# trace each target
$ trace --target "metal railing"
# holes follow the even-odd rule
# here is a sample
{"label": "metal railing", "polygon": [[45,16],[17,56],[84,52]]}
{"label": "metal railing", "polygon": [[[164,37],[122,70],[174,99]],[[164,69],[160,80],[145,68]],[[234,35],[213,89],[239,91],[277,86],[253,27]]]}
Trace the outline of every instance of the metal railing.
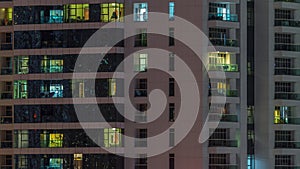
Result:
{"label": "metal railing", "polygon": [[300,93],[275,93],[275,99],[292,100],[300,100]]}

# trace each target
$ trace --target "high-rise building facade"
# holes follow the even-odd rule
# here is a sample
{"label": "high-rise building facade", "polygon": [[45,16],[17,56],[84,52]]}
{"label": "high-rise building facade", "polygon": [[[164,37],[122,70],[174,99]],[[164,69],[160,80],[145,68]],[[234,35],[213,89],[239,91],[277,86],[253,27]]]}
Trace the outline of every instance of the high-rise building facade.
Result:
{"label": "high-rise building facade", "polygon": [[[192,169],[196,168],[211,169],[239,169],[252,168],[253,155],[247,155],[247,45],[247,0],[189,0],[135,1],[71,0],[56,1],[38,0],[27,1],[19,0],[0,0],[0,169],[47,169],[54,168],[95,169],[99,168],[116,169],[142,169],[167,168]],[[179,113],[181,108],[180,89],[175,78],[169,75],[179,70],[176,55],[186,62],[192,71],[197,73],[196,81],[200,92],[201,101],[196,123],[185,138],[180,143],[176,143],[177,130],[169,128],[177,119]],[[192,23],[207,35],[216,51],[207,53],[209,63],[206,71],[201,62],[176,35],[186,30],[176,30],[175,15]],[[169,150],[156,156],[149,157],[144,149],[147,145],[147,138],[160,133],[166,128],[169,133]],[[151,91],[158,88],[166,94],[166,107],[161,116],[153,122],[147,124],[147,118],[152,112],[148,111],[151,106],[149,99]],[[89,38],[100,28],[110,22],[116,23],[115,28],[106,28],[97,45],[101,48],[112,47],[106,54],[97,51],[85,53],[80,50]],[[148,22],[151,18],[150,12],[159,12],[168,14],[169,18],[162,27],[168,32],[168,37],[147,33]],[[156,57],[146,51],[152,47],[167,50],[169,72],[163,73],[159,71],[148,69],[148,65],[155,62]],[[126,23],[122,17],[133,14],[132,18],[137,35],[123,40],[113,45],[106,40],[124,36],[126,29]],[[205,123],[207,117],[221,119],[217,129],[211,126],[211,135],[205,143],[198,142],[201,129]],[[139,72],[131,83],[129,92],[131,103],[139,112],[127,112],[124,83],[127,72]],[[75,70],[75,66],[79,55],[89,60],[100,61],[95,80],[91,67],[85,67]],[[138,151],[133,159],[121,156],[128,151],[123,134],[137,138],[133,145]],[[216,77],[208,79],[207,73],[212,74],[225,71],[226,79]],[[98,112],[94,105],[94,99],[104,118],[99,119],[95,118]],[[131,66],[121,62],[132,53]],[[133,114],[134,120],[125,119],[123,114]],[[82,122],[78,116],[86,116]],[[112,154],[113,150],[118,150],[118,154]],[[222,103],[226,97],[226,105]],[[87,135],[92,132],[94,137]]]}
{"label": "high-rise building facade", "polygon": [[300,1],[296,0],[283,0],[261,1],[257,0],[254,4],[255,10],[255,93],[255,152],[256,168],[299,168],[300,163],[299,142],[299,72],[299,42],[300,31],[299,27],[300,11]]}

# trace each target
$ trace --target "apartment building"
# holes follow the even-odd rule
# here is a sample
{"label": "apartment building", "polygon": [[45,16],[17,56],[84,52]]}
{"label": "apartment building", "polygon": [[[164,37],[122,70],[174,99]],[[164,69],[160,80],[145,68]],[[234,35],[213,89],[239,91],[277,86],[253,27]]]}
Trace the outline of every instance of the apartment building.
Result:
{"label": "apartment building", "polygon": [[[0,169],[35,169],[66,168],[83,169],[109,168],[122,169],[180,168],[191,169],[197,168],[210,169],[239,169],[252,168],[248,161],[253,160],[253,156],[247,156],[247,11],[247,4],[246,0],[158,1],[67,0],[59,1],[33,0],[29,1],[17,0],[0,0],[0,148]],[[186,62],[192,71],[199,74],[196,78],[201,98],[199,113],[194,126],[185,138],[180,143],[176,143],[176,130],[170,127],[176,120],[181,106],[180,91],[176,81],[169,73],[178,72],[176,55]],[[206,71],[200,60],[176,37],[175,16],[181,17],[195,25],[206,34],[217,51],[208,53],[209,63]],[[153,122],[146,123],[150,105],[148,98],[152,90],[158,88],[166,93],[167,105],[161,116]],[[145,150],[147,146],[147,137],[158,134],[165,129],[169,130],[169,142],[170,150],[156,156],[148,156]],[[108,28],[96,47],[113,47],[108,53],[80,53],[85,42],[100,28],[110,22],[116,23],[116,28]],[[151,16],[149,12],[161,12],[170,15],[163,28],[169,32],[167,37],[147,34],[147,23]],[[148,65],[156,59],[143,49],[158,48],[168,51],[169,63],[169,72],[162,73],[159,71],[148,69]],[[132,13],[137,35],[114,44],[105,41],[113,36],[123,37],[126,28],[123,17]],[[131,71],[138,72],[129,90],[131,102],[139,112],[126,112],[128,105],[124,104],[124,76]],[[210,130],[211,136],[204,144],[198,142],[200,132],[207,117],[221,119],[218,128]],[[103,58],[98,65],[96,79],[93,79],[91,69],[87,66],[75,72],[74,67],[79,54],[89,60]],[[122,157],[126,150],[124,135],[136,137],[137,141],[133,143],[138,152],[134,158]],[[117,68],[127,56],[133,54],[132,65]],[[226,80],[217,77],[208,79],[207,73],[225,72]],[[101,111],[103,118],[99,119],[92,99],[96,96],[97,106]],[[134,114],[134,121],[126,119],[123,114]],[[78,115],[86,116],[85,121],[79,121]],[[87,131],[94,133],[94,137],[89,137]],[[76,105],[81,111],[75,111],[74,100]],[[109,153],[117,149],[119,154]],[[83,129],[80,122],[87,126]],[[221,102],[226,98],[225,106]],[[211,104],[212,100],[220,104]],[[282,37],[280,32],[275,36]],[[73,77],[74,71],[77,77]],[[117,71],[117,77],[113,76]]]}
{"label": "apartment building", "polygon": [[299,85],[299,37],[300,33],[299,24],[300,1],[294,0],[274,0],[270,1],[255,1],[255,55],[255,65],[256,69],[255,84],[255,144],[255,152],[256,168],[297,168],[300,166],[299,139]]}

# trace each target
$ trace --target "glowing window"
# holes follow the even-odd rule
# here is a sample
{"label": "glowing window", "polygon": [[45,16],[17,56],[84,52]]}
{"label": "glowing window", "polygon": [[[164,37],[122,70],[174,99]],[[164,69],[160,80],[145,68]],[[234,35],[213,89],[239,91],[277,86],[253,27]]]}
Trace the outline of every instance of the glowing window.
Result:
{"label": "glowing window", "polygon": [[175,2],[169,2],[169,20],[174,20],[175,10]]}
{"label": "glowing window", "polygon": [[89,4],[69,4],[64,6],[65,20],[67,22],[77,22],[88,21],[89,19]]}
{"label": "glowing window", "polygon": [[49,23],[63,23],[63,10],[50,10],[50,18]]}
{"label": "glowing window", "polygon": [[148,66],[148,54],[135,54],[134,57],[134,67],[135,71],[146,71]]}
{"label": "glowing window", "polygon": [[23,99],[27,98],[27,81],[25,80],[17,80],[19,81],[15,81],[14,84],[14,98],[17,99]]}
{"label": "glowing window", "polygon": [[101,9],[101,21],[104,22],[118,21],[122,22],[123,21],[124,13],[124,5],[120,3],[104,3],[100,5]]}
{"label": "glowing window", "polygon": [[108,129],[104,129],[104,145],[105,147],[122,146],[121,129],[119,128],[108,128],[110,129],[106,128]]}
{"label": "glowing window", "polygon": [[63,72],[63,60],[54,60],[48,59],[46,56],[41,62],[41,72],[44,73],[56,73]]}
{"label": "glowing window", "polygon": [[116,94],[117,88],[116,79],[109,79],[109,96],[115,96]]}
{"label": "glowing window", "polygon": [[50,134],[49,141],[49,147],[62,147],[63,143],[63,134],[56,133],[54,134]]}
{"label": "glowing window", "polygon": [[138,21],[143,22],[148,20],[148,4],[146,3],[134,3],[134,12],[133,10],[134,16],[134,21]]}
{"label": "glowing window", "polygon": [[16,74],[25,74],[29,73],[29,57],[27,56],[16,56],[15,59],[15,70]]}

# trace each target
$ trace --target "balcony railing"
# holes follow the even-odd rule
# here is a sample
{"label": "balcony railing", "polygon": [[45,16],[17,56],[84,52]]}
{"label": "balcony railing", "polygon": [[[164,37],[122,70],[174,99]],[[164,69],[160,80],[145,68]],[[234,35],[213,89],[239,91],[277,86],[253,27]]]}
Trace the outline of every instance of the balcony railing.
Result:
{"label": "balcony railing", "polygon": [[219,96],[234,97],[239,97],[238,94],[238,90],[232,90],[216,89],[213,89],[209,90],[209,96]]}
{"label": "balcony railing", "polygon": [[300,93],[275,93],[275,99],[279,99],[290,100],[300,100]]}
{"label": "balcony railing", "polygon": [[209,164],[209,169],[236,169],[239,167],[237,165],[225,164]]}
{"label": "balcony railing", "polygon": [[238,116],[234,114],[226,114],[214,113],[210,113],[209,117],[209,121],[214,121],[229,122],[238,122]]}
{"label": "balcony railing", "polygon": [[240,71],[238,69],[238,65],[236,64],[209,64],[208,67],[209,70],[212,71],[217,71],[232,72],[236,72]]}
{"label": "balcony railing", "polygon": [[279,119],[275,118],[274,121],[275,124],[289,124],[300,125],[300,117],[288,117],[286,118],[281,118]]}
{"label": "balcony railing", "polygon": [[275,26],[281,26],[296,27],[300,27],[300,21],[290,20],[275,20]]}
{"label": "balcony railing", "polygon": [[295,149],[300,149],[300,142],[290,141],[275,141],[275,148],[280,148]]}
{"label": "balcony railing", "polygon": [[237,147],[237,140],[232,140],[216,139],[209,139],[209,147]]}
{"label": "balcony railing", "polygon": [[292,68],[275,68],[275,75],[287,75],[296,76],[300,76],[300,69]]}
{"label": "balcony railing", "polygon": [[237,40],[228,39],[216,38],[210,38],[210,40],[213,45],[220,46],[236,47],[240,46],[239,45]]}
{"label": "balcony railing", "polygon": [[288,165],[277,165],[276,164],[275,169],[300,169],[300,166]]}
{"label": "balcony railing", "polygon": [[276,2],[287,2],[300,3],[300,0],[273,0]]}
{"label": "balcony railing", "polygon": [[211,20],[218,20],[225,21],[238,22],[238,15],[236,14],[220,13],[209,13],[208,19]]}
{"label": "balcony railing", "polygon": [[11,75],[12,73],[12,68],[10,67],[2,67],[1,70],[1,75]]}
{"label": "balcony railing", "polygon": [[135,97],[147,97],[147,89],[137,89],[133,90],[136,91],[134,93]]}
{"label": "balcony railing", "polygon": [[288,51],[300,52],[300,45],[292,44],[277,44],[279,43],[275,44],[275,50],[279,50]]}

